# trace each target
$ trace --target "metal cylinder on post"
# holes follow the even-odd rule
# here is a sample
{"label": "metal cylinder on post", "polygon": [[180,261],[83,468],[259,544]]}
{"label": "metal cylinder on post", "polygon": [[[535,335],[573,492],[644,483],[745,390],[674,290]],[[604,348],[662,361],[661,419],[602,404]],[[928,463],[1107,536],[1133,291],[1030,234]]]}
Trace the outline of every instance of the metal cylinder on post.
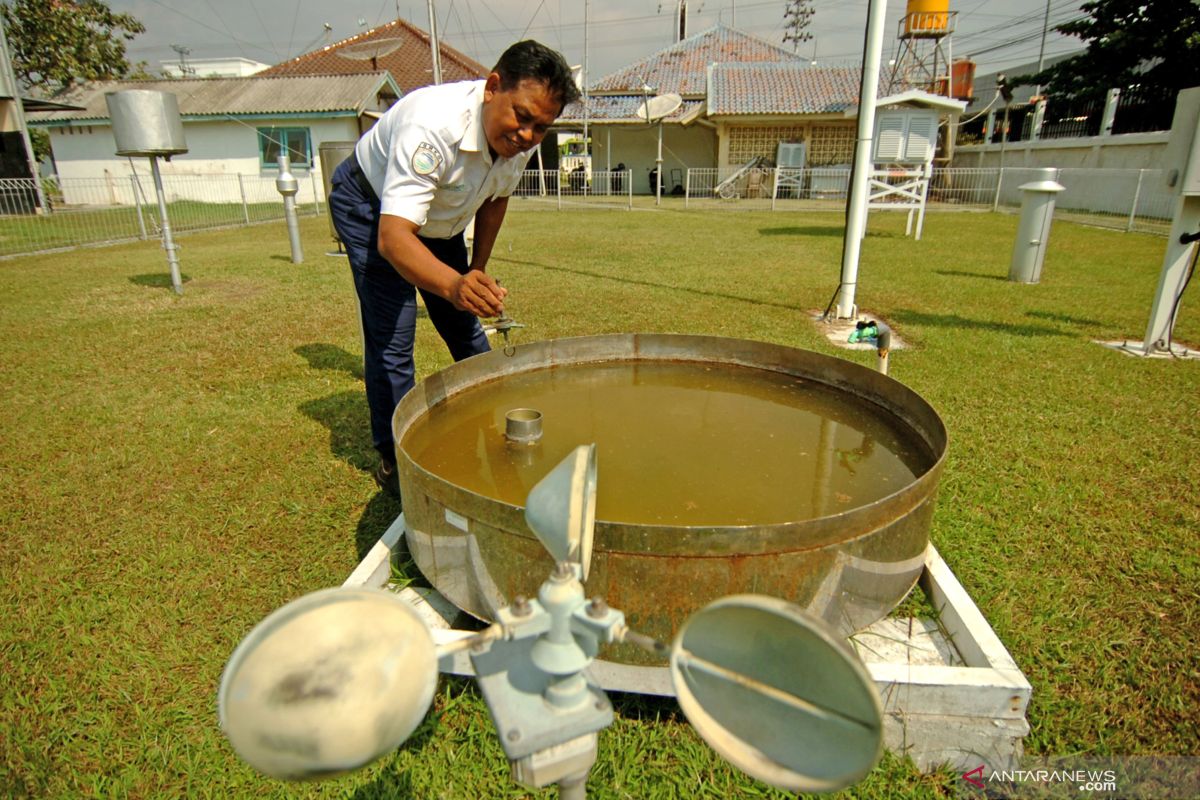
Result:
{"label": "metal cylinder on post", "polygon": [[279,174],[276,180],[276,188],[283,197],[285,218],[287,225],[291,251],[291,259],[293,263],[298,264],[303,263],[303,255],[300,242],[299,225],[296,208],[296,195],[299,190],[299,182],[291,172],[290,165],[290,158],[285,152],[281,152],[277,159]]}
{"label": "metal cylinder on post", "polygon": [[1066,188],[1056,181],[1057,169],[1047,168],[1042,171],[1042,179],[1019,186],[1023,196],[1020,219],[1009,274],[1009,280],[1024,283],[1037,283],[1040,279],[1053,217],[1057,194]]}
{"label": "metal cylinder on post", "polygon": [[[177,99],[173,93],[147,90],[124,90],[105,94],[116,147],[116,154],[122,156],[145,156],[149,158],[159,207],[161,234],[168,261],[173,289],[177,295],[183,293],[178,257],[168,217],[166,199],[157,159],[188,152]],[[141,208],[135,192],[135,203]]]}

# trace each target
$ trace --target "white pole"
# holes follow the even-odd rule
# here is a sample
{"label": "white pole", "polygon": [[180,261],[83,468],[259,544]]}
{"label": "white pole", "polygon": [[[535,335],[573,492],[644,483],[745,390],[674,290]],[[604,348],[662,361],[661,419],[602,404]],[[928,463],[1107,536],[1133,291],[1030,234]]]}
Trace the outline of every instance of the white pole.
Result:
{"label": "white pole", "polygon": [[539,196],[545,196],[547,194],[545,182],[545,171],[541,146],[539,145],[536,152],[537,156],[539,183]]}
{"label": "white pole", "polygon": [[658,144],[656,162],[656,206],[660,205],[661,199],[662,175],[663,158],[662,157],[663,124],[660,118],[658,126]]}
{"label": "white pole", "polygon": [[433,75],[433,82],[436,86],[441,83],[440,46],[438,36],[436,14],[434,6],[434,0],[428,0],[428,11],[430,30],[430,36],[431,56]]}
{"label": "white pole", "polygon": [[862,237],[865,233],[870,174],[873,166],[872,155],[873,133],[887,0],[869,0],[867,36],[867,49],[864,55],[858,114],[858,129],[853,181],[849,198],[849,211],[844,243],[839,301],[837,311],[837,318],[852,318],[856,311],[855,296]]}
{"label": "white pole", "polygon": [[591,177],[592,167],[591,157],[592,153],[589,136],[588,71],[588,62],[589,46],[588,35],[590,2],[585,0],[584,7],[584,49],[582,71],[582,89],[584,110],[583,127],[585,170],[584,193],[587,194],[587,187]]}

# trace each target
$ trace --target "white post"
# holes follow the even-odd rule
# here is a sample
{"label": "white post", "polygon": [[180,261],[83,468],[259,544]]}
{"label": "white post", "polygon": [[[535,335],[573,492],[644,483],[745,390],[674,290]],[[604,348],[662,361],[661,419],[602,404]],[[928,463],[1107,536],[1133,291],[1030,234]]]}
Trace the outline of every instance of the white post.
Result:
{"label": "white post", "polygon": [[624,173],[624,181],[627,194],[627,206],[628,210],[632,210],[632,169],[626,169]]}
{"label": "white post", "polygon": [[606,159],[605,170],[608,175],[607,186],[608,184],[608,193],[611,194],[612,173],[611,166],[611,138],[612,126],[610,125],[605,127],[606,133]]}
{"label": "white post", "polygon": [[689,207],[690,203],[690,195],[691,175],[692,169],[688,167],[685,174],[685,209]]}
{"label": "white post", "polygon": [[585,0],[584,7],[584,48],[581,81],[582,85],[582,100],[584,109],[583,126],[585,177],[584,182],[584,196],[588,193],[587,187],[591,180],[592,166],[592,149],[590,143],[589,125],[588,70],[589,43],[588,37],[590,1]]}
{"label": "white post", "polygon": [[131,186],[137,211],[138,221],[141,239],[145,241],[148,237],[141,200],[138,191],[139,187],[136,173],[131,176]]}
{"label": "white post", "polygon": [[849,209],[841,273],[840,296],[837,311],[837,318],[852,318],[856,312],[855,296],[862,237],[865,233],[870,176],[872,169],[872,142],[887,0],[868,0],[867,50],[864,56],[862,78],[860,88],[858,118],[858,135],[854,166],[853,183],[848,201]]}
{"label": "white post", "polygon": [[242,174],[240,173],[237,175],[243,210],[244,221],[246,225],[250,225],[250,219],[248,211],[248,205],[246,193]]}
{"label": "white post", "polygon": [[1047,105],[1047,101],[1043,98],[1036,102],[1030,134],[1030,141],[1038,141],[1041,136],[1041,132],[1044,122],[1044,118]]}
{"label": "white post", "polygon": [[1134,228],[1136,215],[1141,193],[1143,181],[1146,169],[1139,169],[1138,178],[1132,203],[1127,225],[1127,232],[1132,232]]}
{"label": "white post", "polygon": [[656,184],[655,188],[656,198],[656,206],[660,205],[661,199],[662,175],[662,167],[663,163],[662,154],[663,124],[660,118],[658,126],[658,141],[656,163]]}
{"label": "white post", "polygon": [[996,187],[992,207],[992,211],[994,212],[998,210],[1001,191],[1002,182],[1004,175],[1004,169],[1002,165],[998,171]]}
{"label": "white post", "polygon": [[780,167],[777,165],[774,169],[775,172],[772,190],[771,207],[772,212],[776,209],[776,199],[778,190],[780,171]]}
{"label": "white post", "polygon": [[1143,355],[1166,352],[1174,324],[1181,293],[1187,282],[1190,263],[1199,244],[1180,242],[1181,236],[1200,230],[1200,196],[1183,195],[1178,198],[1159,281],[1154,298],[1149,322],[1143,344]]}
{"label": "white post", "polygon": [[539,196],[546,197],[545,173],[541,145],[537,149],[538,176],[539,180]]}
{"label": "white post", "polygon": [[1101,129],[1101,135],[1106,136],[1112,135],[1116,112],[1121,92],[1119,88],[1109,89],[1106,95],[1105,106],[1103,111]]}
{"label": "white post", "polygon": [[428,0],[428,12],[430,28],[430,35],[431,57],[433,76],[433,83],[436,85],[441,83],[440,47],[438,37],[436,14],[433,0]]}

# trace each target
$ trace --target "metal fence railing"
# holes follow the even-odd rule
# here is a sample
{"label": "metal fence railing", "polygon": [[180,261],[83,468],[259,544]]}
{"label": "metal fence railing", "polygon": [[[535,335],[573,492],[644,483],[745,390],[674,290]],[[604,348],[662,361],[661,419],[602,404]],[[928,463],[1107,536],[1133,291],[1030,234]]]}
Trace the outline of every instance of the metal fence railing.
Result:
{"label": "metal fence railing", "polygon": [[518,199],[516,203],[510,203],[510,209],[525,206],[551,205],[559,210],[574,208],[632,208],[632,175],[628,170],[593,170],[589,173],[581,168],[568,173],[560,170],[526,170],[513,196]]}
{"label": "metal fence railing", "polygon": [[[83,245],[161,237],[156,194],[148,174],[121,178],[42,180],[40,199],[33,180],[0,179],[0,257]],[[782,211],[843,209],[850,182],[850,169],[840,166],[799,169],[756,168],[752,170],[697,168],[680,175],[683,197],[663,194],[663,208]],[[1058,218],[1124,230],[1166,234],[1176,204],[1160,170],[1065,168],[1053,174],[1065,188],[1056,201]],[[204,175],[162,176],[172,229],[185,232],[283,219],[283,203],[271,176]],[[594,171],[590,174],[531,170],[525,173],[508,208],[561,210],[655,208],[654,196],[634,195],[630,171]],[[927,210],[1014,210],[1022,203],[1022,184],[1045,178],[1043,169],[1007,167],[935,169],[930,179]],[[303,215],[320,215],[325,211],[320,181],[311,175],[302,179],[298,208]]]}
{"label": "metal fence railing", "polygon": [[[77,246],[140,239],[159,239],[161,229],[157,195],[149,173],[99,178],[51,178],[40,181],[45,206],[39,200],[32,179],[0,179],[0,257]],[[177,233],[284,219],[283,199],[276,188],[274,175],[162,175],[170,227]],[[321,214],[323,197],[315,174],[301,179],[297,207],[301,214]]]}

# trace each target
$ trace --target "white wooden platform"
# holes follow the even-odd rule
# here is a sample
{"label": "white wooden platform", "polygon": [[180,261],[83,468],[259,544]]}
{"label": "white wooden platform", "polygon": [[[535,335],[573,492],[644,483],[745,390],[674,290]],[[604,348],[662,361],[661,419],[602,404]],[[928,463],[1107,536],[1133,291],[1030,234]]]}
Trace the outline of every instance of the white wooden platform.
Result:
{"label": "white wooden platform", "polygon": [[[928,547],[920,587],[938,613],[937,620],[888,617],[850,639],[879,689],[884,709],[886,746],[895,753],[909,756],[923,770],[946,764],[964,772],[984,764],[988,771],[1014,769],[1023,753],[1022,741],[1029,731],[1025,715],[1031,692],[1030,684],[932,544]],[[607,690],[670,696],[674,695],[666,667],[635,667],[598,661],[590,669],[592,677]],[[343,585],[387,587],[391,577],[391,559],[404,534],[404,518],[401,514]],[[415,605],[433,629],[435,642],[442,644],[473,635],[473,631],[453,630],[452,623],[460,612],[435,590],[406,588],[398,592]],[[472,675],[470,660],[464,652],[444,657],[439,664],[442,673]]]}

